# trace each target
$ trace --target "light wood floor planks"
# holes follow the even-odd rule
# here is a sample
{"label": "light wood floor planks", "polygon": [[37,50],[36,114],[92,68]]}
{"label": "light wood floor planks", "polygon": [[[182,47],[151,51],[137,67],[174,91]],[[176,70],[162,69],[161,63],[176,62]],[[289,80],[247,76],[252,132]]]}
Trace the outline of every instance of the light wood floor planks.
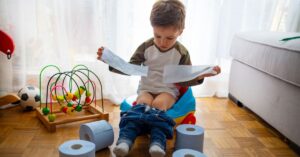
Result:
{"label": "light wood floor planks", "polygon": [[[285,142],[280,139],[277,133],[266,125],[258,118],[246,109],[237,107],[233,102],[227,99],[209,98],[197,98],[197,110],[196,112],[197,124],[205,128],[204,148],[204,153],[209,157],[297,157],[297,154],[291,150]],[[79,128],[80,124],[85,123],[91,120],[62,125],[57,127],[56,133],[49,133],[37,118],[34,112],[23,112],[19,106],[14,108],[4,110],[0,110],[0,156],[3,157],[57,157],[59,145],[68,140],[79,138]],[[118,106],[114,106],[110,102],[105,101],[106,111],[110,113],[109,122],[113,126],[115,135],[115,141],[113,145],[109,148],[96,152],[96,157],[106,157],[115,156],[111,151],[114,145],[118,136],[119,110]],[[136,157],[142,156],[149,157],[148,148],[149,140],[147,136],[140,136],[137,140],[129,156]],[[172,156],[173,148],[175,140],[168,140],[167,156]]]}

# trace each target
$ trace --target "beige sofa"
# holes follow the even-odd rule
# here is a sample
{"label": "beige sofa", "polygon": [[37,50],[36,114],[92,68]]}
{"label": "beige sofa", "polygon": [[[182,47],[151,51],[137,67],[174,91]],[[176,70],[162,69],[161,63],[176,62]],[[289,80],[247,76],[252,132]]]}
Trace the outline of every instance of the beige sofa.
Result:
{"label": "beige sofa", "polygon": [[251,110],[283,135],[290,143],[293,148],[299,152],[300,140],[300,39],[281,41],[282,39],[290,37],[300,36],[300,33],[288,33],[266,32],[245,32],[236,34],[232,42],[231,49],[232,62],[230,75],[229,88],[229,97],[241,106],[244,106]]}

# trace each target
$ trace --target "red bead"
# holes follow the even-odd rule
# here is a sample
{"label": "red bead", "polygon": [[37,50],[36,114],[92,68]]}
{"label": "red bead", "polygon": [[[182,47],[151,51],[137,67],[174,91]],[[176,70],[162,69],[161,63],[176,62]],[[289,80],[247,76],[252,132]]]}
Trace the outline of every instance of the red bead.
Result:
{"label": "red bead", "polygon": [[90,97],[86,97],[85,100],[86,103],[90,103],[91,102],[91,98]]}

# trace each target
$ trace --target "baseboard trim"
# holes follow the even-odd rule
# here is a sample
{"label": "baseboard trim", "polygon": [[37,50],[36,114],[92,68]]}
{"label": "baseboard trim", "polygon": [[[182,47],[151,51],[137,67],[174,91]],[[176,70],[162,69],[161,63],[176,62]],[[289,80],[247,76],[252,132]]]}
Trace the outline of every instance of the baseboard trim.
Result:
{"label": "baseboard trim", "polygon": [[244,107],[244,104],[241,102],[230,93],[228,95],[229,99],[235,103],[238,107]]}

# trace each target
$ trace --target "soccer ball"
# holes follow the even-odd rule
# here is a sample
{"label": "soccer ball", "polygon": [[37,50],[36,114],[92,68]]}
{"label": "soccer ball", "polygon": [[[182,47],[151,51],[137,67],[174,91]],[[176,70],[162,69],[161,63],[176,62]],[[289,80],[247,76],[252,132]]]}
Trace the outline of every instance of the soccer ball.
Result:
{"label": "soccer ball", "polygon": [[31,85],[27,86],[26,86],[20,90],[19,89],[18,95],[20,98],[20,104],[24,109],[24,110],[28,111],[33,110],[37,107],[38,107],[40,103],[39,104],[40,98],[40,92],[38,88],[33,86],[29,86]]}

